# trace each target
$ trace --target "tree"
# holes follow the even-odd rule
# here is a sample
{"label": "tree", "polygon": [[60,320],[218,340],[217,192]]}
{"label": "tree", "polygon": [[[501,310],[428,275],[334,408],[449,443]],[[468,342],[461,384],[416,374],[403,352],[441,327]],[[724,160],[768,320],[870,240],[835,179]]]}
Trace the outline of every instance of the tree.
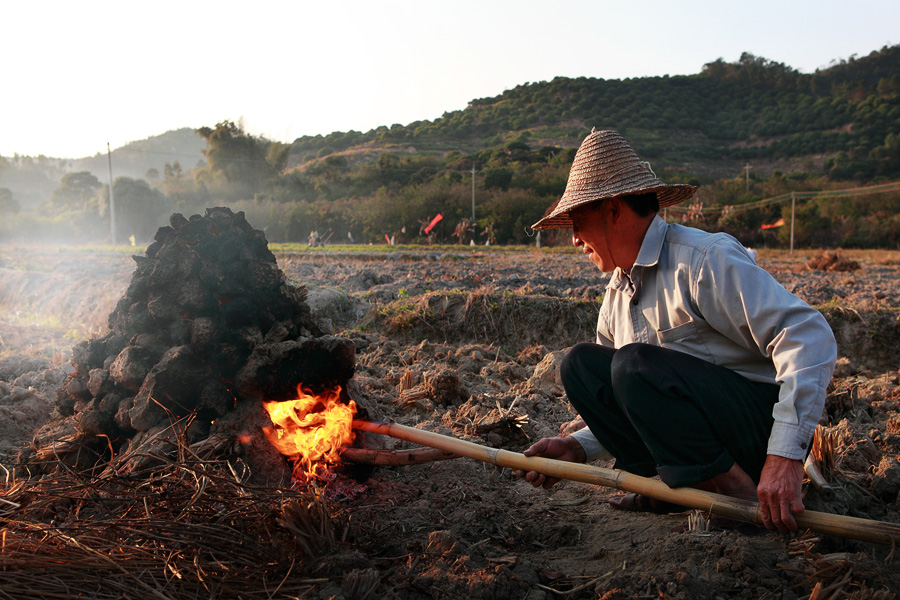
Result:
{"label": "tree", "polygon": [[115,206],[117,239],[125,239],[133,234],[138,242],[143,242],[151,239],[157,228],[164,224],[170,211],[169,201],[161,192],[150,187],[144,179],[133,179],[125,176],[114,179],[113,187]]}
{"label": "tree", "polygon": [[179,161],[175,160],[172,164],[165,162],[163,171],[164,175],[160,188],[169,199],[182,211],[194,210],[194,204],[204,196],[204,190],[203,186],[195,187],[192,179],[184,175]]}
{"label": "tree", "polygon": [[485,170],[484,185],[485,189],[496,189],[507,190],[512,180],[513,172],[507,168],[490,168]]}
{"label": "tree", "polygon": [[[251,197],[260,190],[261,186],[278,172],[267,159],[271,142],[245,133],[241,126],[229,121],[224,121],[217,124],[215,128],[203,127],[196,132],[206,139],[207,147],[203,152],[207,162],[207,170],[214,178],[222,177],[228,185],[221,190],[231,195],[241,195]],[[285,155],[276,151],[271,158],[277,163],[283,163]]]}
{"label": "tree", "polygon": [[178,160],[175,160],[173,164],[166,162],[164,166],[164,175],[166,180],[179,178],[182,174],[182,168]]}
{"label": "tree", "polygon": [[69,211],[83,211],[88,209],[91,200],[102,186],[99,180],[91,173],[87,171],[66,173],[62,178],[59,187],[54,190],[49,201],[49,208],[51,213],[56,214]]}
{"label": "tree", "polygon": [[11,215],[18,214],[20,210],[19,204],[14,200],[12,191],[8,188],[2,187],[0,190],[0,215]]}
{"label": "tree", "polygon": [[325,157],[325,159],[307,168],[306,172],[309,176],[318,178],[326,183],[331,184],[337,183],[349,170],[349,163],[345,156],[333,154]]}

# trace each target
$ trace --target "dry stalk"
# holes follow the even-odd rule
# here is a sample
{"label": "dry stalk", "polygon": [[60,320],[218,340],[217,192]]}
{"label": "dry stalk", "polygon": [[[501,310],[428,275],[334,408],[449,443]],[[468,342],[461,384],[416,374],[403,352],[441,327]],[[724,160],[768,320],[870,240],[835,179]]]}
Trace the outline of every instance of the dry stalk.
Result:
{"label": "dry stalk", "polygon": [[823,476],[827,478],[831,477],[834,471],[835,465],[835,434],[821,426],[817,426],[814,433],[813,442],[813,446],[810,453],[813,457]]}
{"label": "dry stalk", "polygon": [[856,556],[845,552],[822,555],[814,550],[814,546],[822,540],[812,532],[806,532],[788,543],[788,552],[802,562],[800,567],[779,564],[779,567],[786,571],[795,573],[805,578],[792,586],[792,590],[813,585],[809,599],[828,600],[835,598],[856,598],[860,600],[892,600],[896,596],[884,590],[871,590],[865,582],[878,581],[879,575],[875,570],[861,569]]}
{"label": "dry stalk", "polygon": [[688,518],[688,523],[687,527],[688,531],[709,531],[710,527],[710,520],[706,511],[694,510],[689,513]]}
{"label": "dry stalk", "polygon": [[367,600],[372,597],[380,581],[380,576],[378,571],[372,567],[365,569],[355,569],[347,574],[344,578],[342,584],[342,590],[345,596],[351,600]]}
{"label": "dry stalk", "polygon": [[67,454],[77,451],[81,446],[76,435],[72,434],[58,439],[52,444],[48,446],[42,447],[35,452],[35,460],[43,462],[55,459],[60,455]]}
{"label": "dry stalk", "polygon": [[399,389],[402,395],[402,393],[410,389],[414,386],[414,380],[415,376],[413,370],[407,370],[401,378]]}
{"label": "dry stalk", "polygon": [[423,390],[408,390],[401,392],[399,400],[404,407],[410,407],[414,405],[416,401],[427,397],[428,393]]}
{"label": "dry stalk", "polygon": [[324,499],[324,492],[317,487],[311,486],[309,491],[305,493],[303,497],[290,500],[282,508],[282,514],[278,519],[278,523],[296,536],[295,541],[302,548],[304,556],[315,559],[329,552],[335,547],[336,541],[334,526]]}
{"label": "dry stalk", "polygon": [[0,517],[4,517],[13,513],[21,507],[21,502],[24,495],[24,482],[18,481],[6,486],[7,487],[0,494]]}
{"label": "dry stalk", "polygon": [[[324,580],[309,578],[315,558],[336,546],[336,521],[321,490],[255,487],[247,483],[247,470],[241,463],[212,459],[214,446],[190,447],[177,435],[174,448],[168,453],[141,454],[139,448],[80,472],[62,465],[41,480],[13,480],[0,487],[0,509],[4,523],[0,539],[0,598],[27,600],[85,597],[101,600],[151,598],[170,600],[204,597],[240,597],[251,600],[271,598],[277,588],[278,597],[303,597]],[[129,471],[125,463],[141,466]]]}
{"label": "dry stalk", "polygon": [[828,477],[834,473],[834,446],[833,435],[827,433],[824,427],[818,425],[814,433],[812,448],[804,463],[804,470],[808,478],[819,494],[826,502],[834,501],[836,495],[835,489],[828,483]]}

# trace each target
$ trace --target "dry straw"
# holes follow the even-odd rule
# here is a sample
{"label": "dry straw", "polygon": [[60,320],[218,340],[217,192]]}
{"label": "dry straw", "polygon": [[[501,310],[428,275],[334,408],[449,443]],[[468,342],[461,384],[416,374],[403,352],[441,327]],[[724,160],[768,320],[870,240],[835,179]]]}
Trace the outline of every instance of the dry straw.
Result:
{"label": "dry straw", "polygon": [[127,471],[118,460],[78,473],[67,467],[38,481],[23,480],[0,482],[2,529],[0,553],[0,597],[21,600],[56,598],[133,599],[244,598],[303,597],[325,581],[313,571],[346,533],[346,516],[331,511],[319,489],[308,485],[299,490],[254,486],[240,460],[210,459],[199,456],[191,447],[179,441],[179,448],[168,457],[156,455],[149,468]]}

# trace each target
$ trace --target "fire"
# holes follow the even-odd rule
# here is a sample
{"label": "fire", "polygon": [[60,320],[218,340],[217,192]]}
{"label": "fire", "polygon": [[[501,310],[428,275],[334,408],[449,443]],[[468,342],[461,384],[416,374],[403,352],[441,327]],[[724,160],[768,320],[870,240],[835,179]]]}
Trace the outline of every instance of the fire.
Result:
{"label": "fire", "polygon": [[273,427],[262,427],[263,431],[269,441],[283,454],[294,458],[296,469],[308,475],[313,474],[317,464],[338,462],[340,450],[353,442],[352,420],[357,408],[352,399],[347,405],[340,401],[340,387],[317,396],[309,393],[298,385],[298,399],[280,402],[271,401],[263,403],[273,423]]}

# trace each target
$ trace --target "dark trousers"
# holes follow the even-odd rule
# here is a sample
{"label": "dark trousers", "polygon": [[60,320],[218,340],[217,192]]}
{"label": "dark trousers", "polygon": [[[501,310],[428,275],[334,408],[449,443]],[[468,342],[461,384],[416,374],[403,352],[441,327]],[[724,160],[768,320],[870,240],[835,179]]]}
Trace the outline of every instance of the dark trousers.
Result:
{"label": "dark trousers", "polygon": [[773,422],[772,408],[778,399],[779,386],[773,384],[753,382],[733,371],[677,351],[645,344],[631,344],[615,350],[590,343],[579,343],[568,352],[561,365],[561,378],[569,399],[596,438],[616,459],[615,468],[644,476],[657,475],[670,487],[692,486],[728,471],[736,461],[757,484],[767,453],[767,445]]}

